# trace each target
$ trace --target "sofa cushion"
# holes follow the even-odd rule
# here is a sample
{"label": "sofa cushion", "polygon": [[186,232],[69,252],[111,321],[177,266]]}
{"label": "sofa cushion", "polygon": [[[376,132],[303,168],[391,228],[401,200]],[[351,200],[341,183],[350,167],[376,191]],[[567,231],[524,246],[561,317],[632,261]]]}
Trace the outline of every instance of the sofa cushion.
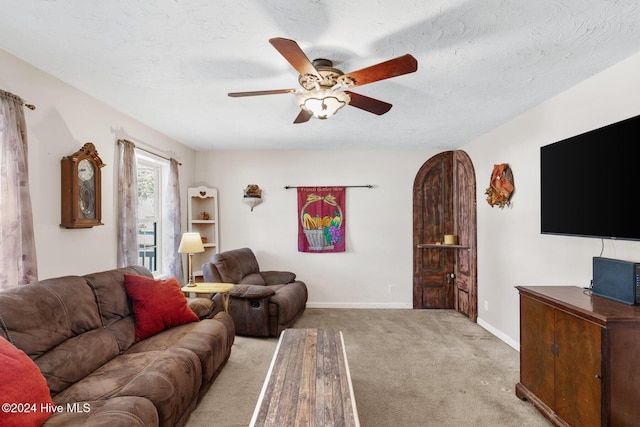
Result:
{"label": "sofa cushion", "polygon": [[102,327],[69,339],[63,342],[54,349],[40,356],[36,361],[42,372],[46,373],[48,387],[54,396],[88,375],[119,354],[119,349],[116,341],[111,333]]}
{"label": "sofa cushion", "polygon": [[265,280],[261,274],[257,273],[252,273],[244,277],[239,281],[234,283],[239,284],[258,285],[262,285],[262,286],[266,285],[266,284]]}
{"label": "sofa cushion", "polygon": [[159,416],[160,426],[171,426],[182,425],[179,418],[190,413],[197,400],[198,393],[201,387],[202,375],[201,363],[193,352],[179,348],[171,348],[166,350],[152,351],[121,355],[113,359],[90,375],[54,397],[54,403],[64,405],[71,403],[95,400],[102,400],[125,396],[138,396],[150,400],[155,406]]}
{"label": "sofa cushion", "polygon": [[260,273],[263,278],[266,285],[270,285],[285,284],[294,282],[296,277],[295,273],[284,271],[264,271]]}
{"label": "sofa cushion", "polygon": [[238,284],[246,276],[253,273],[259,273],[259,268],[257,260],[251,249],[247,248],[243,248],[216,254],[211,257],[211,261],[216,267],[223,282]]}
{"label": "sofa cushion", "polygon": [[126,291],[132,302],[135,321],[135,338],[137,342],[166,329],[199,320],[197,315],[188,307],[186,299],[176,278],[157,280],[143,276],[124,274]]}
{"label": "sofa cushion", "polygon": [[96,427],[150,427],[159,425],[159,419],[157,411],[152,402],[145,398],[134,396],[113,397],[107,400],[97,400],[78,402],[79,410],[58,412],[47,420],[45,427],[91,426]]}
{"label": "sofa cushion", "polygon": [[[45,379],[35,363],[30,359],[28,355],[5,339],[0,337],[0,377],[2,381],[0,385],[0,392],[3,408],[0,414],[0,425],[7,427],[39,426],[52,414],[48,411],[41,410],[41,405],[54,405]],[[27,405],[27,411],[22,407],[9,408],[9,412],[4,409],[6,404]]]}
{"label": "sofa cushion", "polygon": [[93,290],[99,309],[103,325],[108,327],[119,320],[132,314],[132,308],[130,302],[127,297],[126,289],[124,283],[124,275],[129,274],[153,278],[152,273],[144,267],[140,266],[132,266],[84,275],[83,277]]}
{"label": "sofa cushion", "polygon": [[215,375],[222,367],[230,354],[235,335],[235,326],[230,316],[224,312],[220,312],[212,319],[205,319],[199,322],[194,322],[169,329],[135,344],[126,353],[127,355],[135,353],[163,350],[169,348],[181,348],[190,350],[198,356],[202,366],[203,386],[208,388]]}
{"label": "sofa cushion", "polygon": [[124,274],[133,274],[153,278],[152,273],[144,266],[130,266],[121,268],[88,274],[83,277],[94,292],[103,326],[113,334],[119,346],[120,352],[126,351],[135,341],[135,327],[131,303],[127,295],[124,283]]}
{"label": "sofa cushion", "polygon": [[[120,353],[114,337],[102,327],[94,294],[84,278],[77,276],[66,276],[41,281],[35,284],[8,289],[2,292],[0,300],[1,335],[6,338],[32,358],[46,379],[50,392],[54,395],[93,371]],[[100,348],[101,352],[95,353],[94,348]]]}
{"label": "sofa cushion", "polygon": [[271,296],[275,294],[275,290],[271,287],[251,285],[245,285],[241,284],[233,287],[229,293],[230,297],[236,298],[249,299],[258,299],[265,298]]}
{"label": "sofa cushion", "polygon": [[44,280],[35,284],[16,287],[3,291],[0,301],[0,316],[4,320],[0,324],[5,336],[17,347],[21,349],[35,360],[41,355],[54,348],[67,339],[93,329],[100,328],[101,324],[93,293],[83,278],[76,276],[68,276],[52,279]]}

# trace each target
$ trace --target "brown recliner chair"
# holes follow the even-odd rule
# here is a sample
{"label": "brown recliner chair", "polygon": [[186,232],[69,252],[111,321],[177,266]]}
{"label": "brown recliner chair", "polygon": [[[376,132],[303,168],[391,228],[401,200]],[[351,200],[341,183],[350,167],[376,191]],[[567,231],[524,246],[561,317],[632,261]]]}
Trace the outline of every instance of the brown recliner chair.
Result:
{"label": "brown recliner chair", "polygon": [[205,263],[202,267],[205,282],[213,282],[232,283],[236,285],[230,292],[229,307],[229,313],[235,322],[236,335],[255,336],[272,336],[277,337],[285,329],[292,326],[305,310],[308,295],[307,288],[304,282],[295,280],[296,276],[293,272],[279,271],[260,271],[257,260],[252,250],[248,248],[242,248],[228,251],[213,255],[209,263]]}

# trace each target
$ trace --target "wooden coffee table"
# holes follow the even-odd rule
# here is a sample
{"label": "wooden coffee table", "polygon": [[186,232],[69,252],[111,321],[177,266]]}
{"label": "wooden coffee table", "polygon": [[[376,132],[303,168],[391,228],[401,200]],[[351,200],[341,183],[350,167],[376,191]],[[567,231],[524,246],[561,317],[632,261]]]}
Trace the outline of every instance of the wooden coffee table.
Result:
{"label": "wooden coffee table", "polygon": [[226,283],[200,282],[193,286],[185,286],[181,288],[182,292],[186,293],[205,294],[209,294],[220,293],[222,299],[224,311],[228,313],[229,298],[229,294],[230,290],[234,288],[234,284]]}
{"label": "wooden coffee table", "polygon": [[271,426],[275,427],[300,425],[321,427],[334,426],[359,427],[359,420],[341,331],[317,329],[285,329],[281,335],[250,424],[252,426]]}

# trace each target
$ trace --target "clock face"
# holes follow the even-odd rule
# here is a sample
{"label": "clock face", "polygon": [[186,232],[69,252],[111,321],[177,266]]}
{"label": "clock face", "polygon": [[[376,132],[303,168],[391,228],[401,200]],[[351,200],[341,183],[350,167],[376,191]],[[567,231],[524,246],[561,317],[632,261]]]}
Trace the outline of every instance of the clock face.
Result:
{"label": "clock face", "polygon": [[78,164],[78,177],[83,181],[87,181],[91,179],[94,175],[94,168],[93,163],[86,159],[82,159]]}

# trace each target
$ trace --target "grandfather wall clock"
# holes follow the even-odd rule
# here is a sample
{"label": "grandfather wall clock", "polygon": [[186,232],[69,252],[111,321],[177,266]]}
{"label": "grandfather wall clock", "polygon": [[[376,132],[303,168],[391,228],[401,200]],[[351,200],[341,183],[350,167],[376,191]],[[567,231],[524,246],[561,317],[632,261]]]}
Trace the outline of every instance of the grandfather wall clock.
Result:
{"label": "grandfather wall clock", "polygon": [[99,225],[103,225],[101,221],[101,169],[104,165],[92,143],[88,141],[81,149],[72,155],[63,157],[61,163],[61,226],[68,228],[89,228]]}

